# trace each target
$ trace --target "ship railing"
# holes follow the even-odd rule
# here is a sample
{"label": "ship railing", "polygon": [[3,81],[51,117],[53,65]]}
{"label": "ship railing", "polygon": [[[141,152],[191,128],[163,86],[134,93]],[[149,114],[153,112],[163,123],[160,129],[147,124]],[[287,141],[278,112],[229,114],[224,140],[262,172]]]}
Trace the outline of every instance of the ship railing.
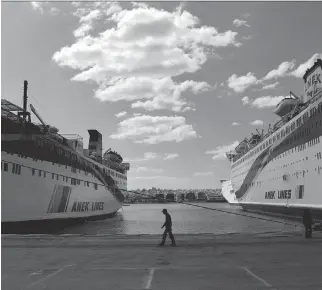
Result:
{"label": "ship railing", "polygon": [[258,145],[260,143],[264,141],[278,130],[284,125],[289,122],[297,115],[307,108],[309,105],[313,103],[322,96],[322,90],[320,90],[310,100],[305,103],[303,103],[299,102],[295,108],[292,111],[285,115],[286,120],[284,119],[281,120],[276,127],[261,138],[259,142],[258,142],[250,148],[249,148],[239,155],[233,160],[235,162],[244,156],[252,149]]}

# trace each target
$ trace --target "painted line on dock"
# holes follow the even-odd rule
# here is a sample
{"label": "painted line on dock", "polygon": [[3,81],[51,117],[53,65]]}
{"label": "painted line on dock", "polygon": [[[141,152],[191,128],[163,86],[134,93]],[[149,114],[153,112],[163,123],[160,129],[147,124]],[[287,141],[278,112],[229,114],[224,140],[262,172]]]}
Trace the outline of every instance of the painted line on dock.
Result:
{"label": "painted line on dock", "polygon": [[274,289],[273,288],[273,286],[266,281],[255,274],[250,270],[246,267],[240,267],[243,269],[251,276],[257,280],[259,281],[267,287],[270,288]]}
{"label": "painted line on dock", "polygon": [[56,271],[55,272],[48,275],[41,279],[30,284],[27,288],[28,289],[32,288],[33,287],[38,284],[39,284],[56,275],[64,270],[68,267],[71,267],[77,265],[75,264],[69,264],[71,265],[66,265]]}
{"label": "painted line on dock", "polygon": [[145,284],[144,290],[145,289],[150,289],[152,282],[155,270],[155,268],[150,268],[146,283]]}

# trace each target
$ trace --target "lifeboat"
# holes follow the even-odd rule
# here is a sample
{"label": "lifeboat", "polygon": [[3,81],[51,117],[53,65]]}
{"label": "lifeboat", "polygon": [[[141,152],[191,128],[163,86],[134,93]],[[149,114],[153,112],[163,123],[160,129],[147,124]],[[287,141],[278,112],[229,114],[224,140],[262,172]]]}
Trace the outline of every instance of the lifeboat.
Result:
{"label": "lifeboat", "polygon": [[110,151],[110,149],[108,150],[104,153],[104,159],[106,159],[116,163],[122,163],[123,159],[118,153],[114,151]]}
{"label": "lifeboat", "polygon": [[281,117],[282,117],[289,113],[295,108],[299,101],[299,100],[292,98],[285,98],[277,104],[275,109],[273,112],[277,115]]}
{"label": "lifeboat", "polygon": [[255,145],[260,141],[261,137],[259,134],[253,134],[250,140],[250,144],[253,145]]}
{"label": "lifeboat", "polygon": [[236,153],[239,153],[237,154],[244,152],[247,148],[247,146],[246,141],[242,141],[235,149]]}

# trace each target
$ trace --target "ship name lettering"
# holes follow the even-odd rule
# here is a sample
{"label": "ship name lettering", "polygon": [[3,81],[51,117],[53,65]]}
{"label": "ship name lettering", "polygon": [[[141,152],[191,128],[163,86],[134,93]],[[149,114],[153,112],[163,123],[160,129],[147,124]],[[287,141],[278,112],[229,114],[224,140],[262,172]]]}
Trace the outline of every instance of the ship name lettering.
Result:
{"label": "ship name lettering", "polygon": [[92,202],[92,211],[99,210],[104,210],[104,202]]}
{"label": "ship name lettering", "polygon": [[290,189],[288,190],[279,190],[278,193],[278,199],[290,199],[291,197],[291,191]]}
{"label": "ship name lettering", "polygon": [[72,207],[71,212],[80,212],[89,211],[88,205],[89,207],[89,202],[74,202]]}
{"label": "ship name lettering", "polygon": [[269,192],[265,192],[265,199],[275,199],[275,191],[267,191]]}
{"label": "ship name lettering", "polygon": [[[76,200],[73,204],[71,211],[72,212],[80,212],[97,211],[104,210],[104,202],[79,202],[80,201],[76,202]],[[90,203],[91,203],[91,207],[90,204]]]}

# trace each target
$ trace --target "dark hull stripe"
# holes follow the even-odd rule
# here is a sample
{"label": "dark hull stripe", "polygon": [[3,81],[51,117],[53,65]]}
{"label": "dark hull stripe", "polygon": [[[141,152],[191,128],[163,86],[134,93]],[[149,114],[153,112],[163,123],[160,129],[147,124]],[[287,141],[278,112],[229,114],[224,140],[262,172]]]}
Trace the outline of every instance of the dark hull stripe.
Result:
{"label": "dark hull stripe", "polygon": [[[247,191],[249,187],[254,181],[256,177],[266,166],[271,160],[275,158],[289,150],[302,150],[297,147],[305,146],[306,143],[314,139],[322,136],[322,127],[321,123],[322,117],[322,111],[316,113],[316,114],[308,119],[304,124],[296,129],[290,134],[281,142],[277,142],[264,150],[256,159],[253,163],[246,176],[241,186],[235,193],[237,198],[239,199],[243,197]],[[293,122],[291,122],[287,125],[289,125]]]}
{"label": "dark hull stripe", "polygon": [[116,212],[111,213],[86,217],[85,217],[54,219],[33,220],[14,222],[1,222],[1,233],[4,234],[56,234],[61,233],[65,229],[76,225],[85,223],[87,221],[93,221],[102,220],[116,216]]}
{"label": "dark hull stripe", "polygon": [[[299,220],[302,219],[303,215],[303,209],[299,208],[290,207],[278,206],[270,205],[248,204],[242,203],[240,204],[244,210],[256,213],[262,213],[274,216],[280,216],[285,217],[291,219]],[[315,209],[311,209],[312,216],[313,220],[317,220],[322,221],[322,210]]]}

